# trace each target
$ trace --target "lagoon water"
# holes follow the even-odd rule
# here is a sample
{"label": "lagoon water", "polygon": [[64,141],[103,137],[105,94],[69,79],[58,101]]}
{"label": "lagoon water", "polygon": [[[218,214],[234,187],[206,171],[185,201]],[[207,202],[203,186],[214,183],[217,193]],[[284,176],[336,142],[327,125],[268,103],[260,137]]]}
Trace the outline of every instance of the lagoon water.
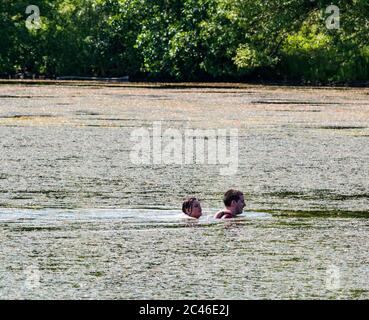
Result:
{"label": "lagoon water", "polygon": [[[179,298],[224,299],[305,299],[324,298],[369,299],[369,209],[369,89],[284,88],[280,87],[245,86],[232,87],[222,86],[162,86],[134,84],[108,86],[99,84],[75,85],[2,85],[0,92],[0,298],[103,299],[175,299]],[[153,123],[160,121],[163,129],[239,129],[238,172],[233,176],[221,176],[218,165],[172,165],[150,164],[139,166],[131,163],[129,154],[132,149],[131,132],[138,128],[152,129]],[[234,221],[216,221],[211,217],[221,205],[222,194],[229,186],[244,190],[247,203],[245,213]],[[195,194],[201,199],[205,214],[199,221],[185,219],[180,212],[181,199],[188,194]]]}

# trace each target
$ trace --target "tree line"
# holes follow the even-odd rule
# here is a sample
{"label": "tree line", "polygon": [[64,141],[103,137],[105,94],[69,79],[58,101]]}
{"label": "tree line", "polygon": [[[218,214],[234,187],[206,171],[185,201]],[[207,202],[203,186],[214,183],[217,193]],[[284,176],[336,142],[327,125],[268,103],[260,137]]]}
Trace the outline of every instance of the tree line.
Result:
{"label": "tree line", "polygon": [[293,81],[308,83],[337,83],[364,82],[369,80],[369,2],[365,0],[339,0],[335,1],[317,0],[75,0],[33,0],[32,4],[39,8],[40,24],[26,10],[30,3],[24,0],[0,0],[0,76],[6,77],[25,72],[50,77],[70,75],[112,77],[129,75],[131,79],[186,81],[219,80],[223,81],[264,80]]}

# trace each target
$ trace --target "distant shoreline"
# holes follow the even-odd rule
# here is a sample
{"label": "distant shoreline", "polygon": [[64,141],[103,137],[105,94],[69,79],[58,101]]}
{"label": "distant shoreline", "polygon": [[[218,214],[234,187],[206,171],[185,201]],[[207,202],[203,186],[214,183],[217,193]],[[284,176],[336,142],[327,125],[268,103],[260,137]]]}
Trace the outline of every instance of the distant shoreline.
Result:
{"label": "distant shoreline", "polygon": [[15,85],[19,84],[24,85],[61,85],[84,86],[95,86],[116,87],[165,89],[190,89],[194,88],[225,89],[242,89],[264,87],[307,89],[311,89],[324,90],[329,89],[346,90],[362,88],[369,88],[369,83],[357,83],[344,85],[344,84],[321,85],[305,84],[294,82],[249,82],[245,83],[237,82],[174,82],[136,81],[124,81],[124,82],[93,80],[69,80],[33,79],[0,79],[0,85]]}

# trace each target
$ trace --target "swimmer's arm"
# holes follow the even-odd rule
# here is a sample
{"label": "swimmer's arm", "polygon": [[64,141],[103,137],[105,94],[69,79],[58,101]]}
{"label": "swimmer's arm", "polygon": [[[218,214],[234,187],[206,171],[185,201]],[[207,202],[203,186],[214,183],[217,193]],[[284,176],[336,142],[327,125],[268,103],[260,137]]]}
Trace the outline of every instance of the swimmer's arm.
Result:
{"label": "swimmer's arm", "polygon": [[234,218],[234,216],[230,214],[227,213],[223,215],[221,219],[230,219]]}
{"label": "swimmer's arm", "polygon": [[220,211],[217,214],[216,212],[215,219],[227,219],[234,218],[232,214],[228,212]]}
{"label": "swimmer's arm", "polygon": [[224,211],[220,211],[216,213],[214,217],[216,219],[221,219],[224,213],[222,212]]}

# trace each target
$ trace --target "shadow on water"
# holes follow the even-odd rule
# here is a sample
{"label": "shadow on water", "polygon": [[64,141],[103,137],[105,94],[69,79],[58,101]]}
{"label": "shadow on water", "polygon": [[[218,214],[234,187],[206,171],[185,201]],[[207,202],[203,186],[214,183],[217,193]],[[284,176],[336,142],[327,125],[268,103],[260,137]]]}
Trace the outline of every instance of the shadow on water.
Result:
{"label": "shadow on water", "polygon": [[253,104],[257,104],[276,105],[304,105],[311,106],[330,105],[336,105],[340,103],[332,102],[310,101],[301,101],[295,100],[297,101],[281,100],[258,100],[250,102]]}
{"label": "shadow on water", "polygon": [[29,95],[0,95],[0,99],[30,99],[41,98],[39,99],[48,98],[56,98],[56,96],[50,96],[44,95],[46,96]]}
{"label": "shadow on water", "polygon": [[14,115],[10,115],[0,116],[0,119],[13,119],[26,120],[34,118],[53,118],[57,117],[57,115],[49,114],[16,114]]}
{"label": "shadow on water", "polygon": [[351,194],[337,194],[328,190],[313,190],[315,191],[306,192],[284,191],[265,193],[264,192],[263,196],[268,197],[266,196],[277,197],[283,199],[289,199],[287,198],[296,199],[303,199],[308,200],[312,199],[335,200],[343,200],[341,201],[348,200],[369,199],[369,193]]}
{"label": "shadow on water", "polygon": [[366,129],[369,127],[361,126],[337,126],[334,125],[330,126],[325,126],[307,127],[305,128],[313,129],[317,129],[334,130],[359,130]]}
{"label": "shadow on water", "polygon": [[322,209],[322,210],[266,210],[263,211],[269,213],[275,217],[291,217],[312,218],[365,218],[369,218],[369,211],[358,211],[336,210],[326,210]]}

